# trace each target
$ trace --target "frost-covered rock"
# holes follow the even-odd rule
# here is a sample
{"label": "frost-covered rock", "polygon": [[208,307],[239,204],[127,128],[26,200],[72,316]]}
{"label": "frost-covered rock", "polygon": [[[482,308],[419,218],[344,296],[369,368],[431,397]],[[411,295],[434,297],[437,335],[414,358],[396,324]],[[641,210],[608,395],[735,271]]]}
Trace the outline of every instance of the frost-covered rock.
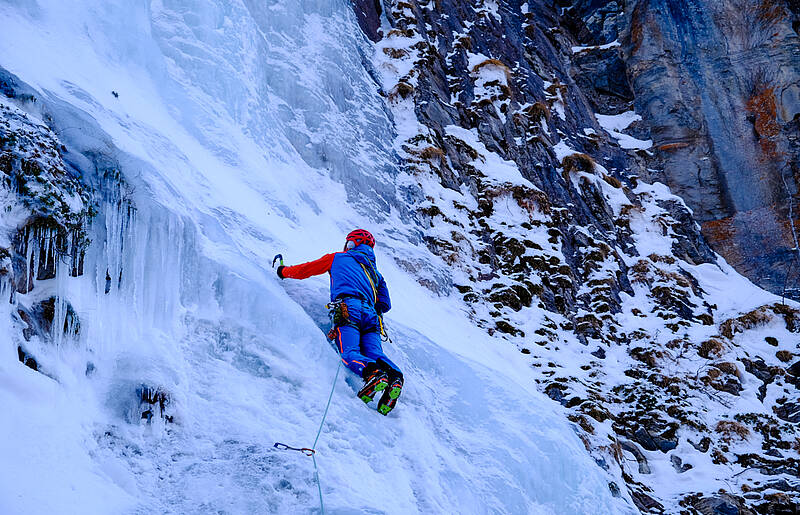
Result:
{"label": "frost-covered rock", "polygon": [[[729,328],[741,310],[769,311],[770,298],[737,279],[724,287],[720,278],[736,273],[710,249],[688,204],[655,180],[673,179],[678,162],[664,157],[664,141],[647,133],[655,111],[647,103],[647,121],[634,111],[649,101],[644,75],[660,68],[640,63],[628,82],[629,17],[646,17],[651,7],[606,2],[578,3],[564,12],[539,2],[478,2],[469,7],[455,1],[382,3],[387,24],[375,47],[408,48],[401,52],[376,51],[373,60],[385,91],[403,91],[386,99],[399,126],[395,146],[407,164],[408,181],[424,191],[425,201],[417,207],[427,246],[454,270],[453,281],[479,327],[516,343],[539,372],[541,389],[569,410],[570,418],[582,429],[598,463],[613,464],[614,483],[627,484],[630,501],[643,511],[677,510],[690,491],[667,487],[677,474],[698,474],[710,467],[715,477],[741,477],[728,471],[734,441],[751,441],[718,434],[721,427],[730,430],[728,410],[740,403],[741,432],[758,417],[793,416],[795,393],[777,404],[765,399],[766,391],[747,380],[745,369],[759,370],[765,384],[784,373],[740,353],[751,344],[735,340]],[[797,428],[771,426],[784,449],[792,447]],[[706,456],[683,467],[684,452],[695,451],[690,441],[701,442]],[[658,461],[658,454],[668,454],[673,467],[650,467],[647,455]],[[735,500],[735,506],[767,504],[751,492],[749,501]],[[677,188],[694,208],[698,193]],[[625,463],[633,458],[640,463],[638,474]],[[727,295],[744,296],[740,303],[721,298]],[[795,344],[778,343],[784,354]],[[766,456],[771,444],[763,443],[760,456]],[[681,91],[668,80],[658,85]],[[717,485],[697,486],[712,494]],[[764,404],[748,405],[755,394]]]}

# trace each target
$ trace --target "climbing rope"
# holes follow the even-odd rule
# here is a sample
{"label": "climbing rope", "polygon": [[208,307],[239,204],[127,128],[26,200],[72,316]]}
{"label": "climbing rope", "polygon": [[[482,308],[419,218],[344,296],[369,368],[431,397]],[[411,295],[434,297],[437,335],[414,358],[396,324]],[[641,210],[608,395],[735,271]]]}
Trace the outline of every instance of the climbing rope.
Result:
{"label": "climbing rope", "polygon": [[291,450],[301,452],[307,456],[312,457],[315,474],[315,479],[317,483],[320,504],[321,514],[324,515],[325,512],[318,467],[315,456],[316,452],[316,446],[320,437],[331,403],[337,380],[341,369],[342,361],[338,359],[338,365],[329,396],[315,439],[311,448],[303,448],[293,447],[279,442],[275,442],[273,447],[282,450]]}

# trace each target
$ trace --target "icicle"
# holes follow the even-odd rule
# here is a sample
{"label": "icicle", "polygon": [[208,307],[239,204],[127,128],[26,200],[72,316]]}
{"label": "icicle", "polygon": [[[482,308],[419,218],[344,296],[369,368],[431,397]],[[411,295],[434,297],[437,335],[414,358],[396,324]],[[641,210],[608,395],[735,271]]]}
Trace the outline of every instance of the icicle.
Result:
{"label": "icicle", "polygon": [[26,255],[26,263],[27,267],[26,272],[26,284],[25,293],[29,292],[33,287],[34,272],[33,263],[33,246],[31,240],[31,228],[27,226],[25,235]]}
{"label": "icicle", "polygon": [[44,229],[46,235],[43,239],[39,244],[42,249],[44,255],[43,258],[44,259],[42,264],[45,270],[47,270],[49,265],[52,251],[52,242],[49,236],[51,230],[47,229]]}
{"label": "icicle", "polygon": [[67,291],[63,270],[63,266],[59,259],[55,265],[55,279],[56,287],[53,319],[51,329],[54,342],[57,348],[60,348],[64,342],[64,328],[66,320],[66,311],[67,311],[65,298]]}

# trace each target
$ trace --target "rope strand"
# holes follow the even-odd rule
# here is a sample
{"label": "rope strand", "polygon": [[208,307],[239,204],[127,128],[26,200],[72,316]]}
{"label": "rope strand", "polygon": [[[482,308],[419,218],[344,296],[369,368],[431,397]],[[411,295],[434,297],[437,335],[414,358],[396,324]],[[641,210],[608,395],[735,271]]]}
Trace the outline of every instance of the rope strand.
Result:
{"label": "rope strand", "polygon": [[312,457],[314,467],[315,477],[317,484],[320,504],[321,514],[324,515],[325,511],[319,475],[319,471],[316,460],[316,446],[318,442],[331,404],[332,398],[341,368],[342,361],[338,360],[337,368],[329,396],[319,427],[313,444],[311,448],[299,448],[290,446],[276,441],[272,447],[282,450],[289,450],[301,452],[307,456]]}
{"label": "rope strand", "polygon": [[[316,449],[316,446],[321,434],[322,429],[331,403],[332,398],[341,368],[342,361],[338,359],[338,365],[332,386],[323,416],[321,420],[320,424],[312,449]],[[315,475],[317,483],[320,503],[321,513],[323,515],[325,514],[321,483],[319,477],[319,471],[317,465],[315,453],[311,455],[315,471]]]}

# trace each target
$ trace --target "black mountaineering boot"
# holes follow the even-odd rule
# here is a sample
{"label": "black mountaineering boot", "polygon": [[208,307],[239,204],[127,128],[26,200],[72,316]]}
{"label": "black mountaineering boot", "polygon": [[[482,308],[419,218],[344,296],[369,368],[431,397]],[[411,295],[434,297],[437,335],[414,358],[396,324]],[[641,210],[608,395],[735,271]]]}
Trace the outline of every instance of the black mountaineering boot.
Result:
{"label": "black mountaineering boot", "polygon": [[379,402],[377,410],[383,415],[387,415],[395,406],[398,398],[402,392],[403,382],[403,377],[401,375],[393,378],[388,387],[384,391]]}
{"label": "black mountaineering boot", "polygon": [[371,363],[366,366],[362,372],[362,376],[364,379],[364,387],[358,392],[358,396],[363,402],[368,403],[372,401],[376,393],[386,389],[389,383],[387,374],[376,366],[375,363]]}

